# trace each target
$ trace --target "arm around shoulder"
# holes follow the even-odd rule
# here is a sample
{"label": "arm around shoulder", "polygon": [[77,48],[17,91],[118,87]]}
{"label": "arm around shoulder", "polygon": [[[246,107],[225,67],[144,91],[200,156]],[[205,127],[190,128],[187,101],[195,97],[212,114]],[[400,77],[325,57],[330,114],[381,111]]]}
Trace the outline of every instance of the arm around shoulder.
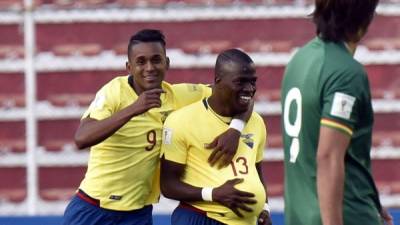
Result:
{"label": "arm around shoulder", "polygon": [[211,143],[208,144],[207,148],[213,151],[210,155],[208,161],[211,166],[214,166],[219,161],[219,168],[228,166],[235,155],[237,151],[242,130],[243,130],[250,118],[253,112],[254,101],[251,105],[245,113],[242,113],[234,116],[227,130],[216,137],[214,139]]}

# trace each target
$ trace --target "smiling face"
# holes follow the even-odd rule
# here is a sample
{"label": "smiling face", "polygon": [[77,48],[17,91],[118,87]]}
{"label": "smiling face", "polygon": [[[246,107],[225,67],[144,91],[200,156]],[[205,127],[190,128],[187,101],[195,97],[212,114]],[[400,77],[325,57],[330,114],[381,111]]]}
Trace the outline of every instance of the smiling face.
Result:
{"label": "smiling face", "polygon": [[132,45],[128,61],[126,64],[126,68],[133,77],[134,83],[133,85],[136,93],[139,95],[144,91],[156,88],[161,88],[161,84],[164,79],[165,74],[169,67],[169,60],[166,54],[165,49],[161,43],[157,42],[143,42]]}
{"label": "smiling face", "polygon": [[230,114],[234,115],[240,113],[245,112],[251,104],[251,101],[255,94],[256,90],[256,83],[257,77],[255,73],[255,67],[254,63],[243,64],[230,62],[232,63],[225,64],[222,69],[222,74],[220,74],[216,80],[216,86],[218,86],[218,90],[220,96],[223,100],[230,108]]}

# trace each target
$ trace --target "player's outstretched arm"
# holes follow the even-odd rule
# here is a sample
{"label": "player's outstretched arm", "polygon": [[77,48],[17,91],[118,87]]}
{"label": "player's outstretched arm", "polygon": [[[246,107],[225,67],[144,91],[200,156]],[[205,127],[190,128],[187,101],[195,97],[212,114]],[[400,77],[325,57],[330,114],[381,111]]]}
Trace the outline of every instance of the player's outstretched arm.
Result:
{"label": "player's outstretched arm", "polygon": [[321,212],[322,221],[324,225],[343,225],[343,206],[344,184],[345,169],[344,160],[345,154],[350,141],[350,136],[332,128],[321,126],[317,154],[317,188],[318,196]]}
{"label": "player's outstretched arm", "polygon": [[203,188],[196,187],[182,182],[181,179],[184,173],[185,165],[166,160],[163,156],[161,162],[161,191],[165,197],[185,202],[202,201],[212,201],[217,202],[229,208],[240,217],[244,216],[240,213],[239,209],[250,212],[253,210],[246,205],[249,204],[255,204],[257,200],[254,200],[254,194],[238,190],[234,186],[244,181],[241,179],[235,179],[229,180],[220,186],[212,189],[211,195],[211,199],[203,199],[202,190]]}
{"label": "player's outstretched arm", "polygon": [[109,117],[102,120],[98,120],[90,118],[90,116],[82,120],[75,134],[75,143],[79,149],[83,149],[97,144],[109,137],[113,134],[125,124],[133,117],[141,114],[147,111],[152,108],[159,107],[161,106],[160,94],[164,92],[162,89],[152,89],[144,92],[140,94],[137,100],[129,106],[115,113]]}
{"label": "player's outstretched arm", "polygon": [[[237,150],[242,129],[244,128],[245,124],[249,119],[253,111],[254,102],[253,100],[251,105],[246,112],[236,115],[230,124],[230,128],[218,136],[210,143],[205,148],[213,150],[208,159],[209,165],[214,166],[218,162],[219,168],[225,167],[229,165],[235,155]],[[239,125],[236,125],[238,121]],[[242,123],[242,125],[239,124]]]}
{"label": "player's outstretched arm", "polygon": [[266,197],[266,201],[264,209],[260,214],[258,218],[258,225],[272,225],[272,221],[270,215],[270,210],[268,204],[268,198],[266,186],[263,176],[262,169],[262,162],[258,162],[260,163],[256,163],[256,167],[258,175],[265,189]]}

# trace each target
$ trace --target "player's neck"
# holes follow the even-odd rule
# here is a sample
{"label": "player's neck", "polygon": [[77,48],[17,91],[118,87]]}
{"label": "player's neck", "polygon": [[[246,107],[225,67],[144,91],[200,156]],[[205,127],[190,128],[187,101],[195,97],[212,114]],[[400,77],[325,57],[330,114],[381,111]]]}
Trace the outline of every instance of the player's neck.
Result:
{"label": "player's neck", "polygon": [[226,102],[219,100],[222,99],[214,95],[211,95],[208,99],[208,103],[212,110],[216,113],[221,116],[228,117],[232,117],[233,115],[232,110]]}
{"label": "player's neck", "polygon": [[345,45],[347,49],[351,54],[352,55],[354,56],[357,46],[357,43],[355,42],[348,41],[350,42],[344,42]]}

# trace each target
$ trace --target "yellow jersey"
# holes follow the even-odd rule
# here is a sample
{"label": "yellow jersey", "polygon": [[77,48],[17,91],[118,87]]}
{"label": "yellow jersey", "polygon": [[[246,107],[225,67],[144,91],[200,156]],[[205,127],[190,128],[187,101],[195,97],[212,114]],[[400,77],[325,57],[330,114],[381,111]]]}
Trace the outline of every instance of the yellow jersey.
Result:
{"label": "yellow jersey", "polygon": [[[170,112],[201,99],[211,94],[211,89],[205,85],[189,84],[181,84],[173,85],[163,82],[162,89],[166,92],[161,95],[162,106],[158,108],[153,108],[142,114],[134,117],[107,139],[91,148],[87,171],[79,188],[92,197],[98,199],[102,208],[124,211],[138,209],[158,201],[159,197],[159,158],[161,143],[163,122]],[[99,120],[104,119],[125,108],[137,100],[138,96],[128,82],[128,76],[121,76],[115,78],[101,88],[82,118],[88,117]]]}
{"label": "yellow jersey", "polygon": [[259,214],[260,214],[266,201],[266,196],[265,189],[256,170],[256,163],[262,161],[266,138],[266,128],[263,119],[254,111],[242,132],[237,152],[229,166],[221,169],[212,167],[208,164],[207,160],[212,151],[205,148],[205,144],[210,143],[217,136],[229,128],[229,123],[231,118],[222,117],[216,114],[208,105],[206,99],[183,108],[171,114],[165,122],[163,133],[163,141],[161,153],[167,160],[186,165],[182,181],[193,186],[200,187],[218,187],[228,180],[236,178],[244,178],[243,182],[235,186],[237,189],[255,194],[256,205],[247,205],[252,208],[253,212],[240,211],[245,216],[242,218],[238,217],[228,208],[216,202],[191,202],[190,204],[195,207],[206,212],[207,216],[223,223],[231,225],[248,225],[255,224]]}

